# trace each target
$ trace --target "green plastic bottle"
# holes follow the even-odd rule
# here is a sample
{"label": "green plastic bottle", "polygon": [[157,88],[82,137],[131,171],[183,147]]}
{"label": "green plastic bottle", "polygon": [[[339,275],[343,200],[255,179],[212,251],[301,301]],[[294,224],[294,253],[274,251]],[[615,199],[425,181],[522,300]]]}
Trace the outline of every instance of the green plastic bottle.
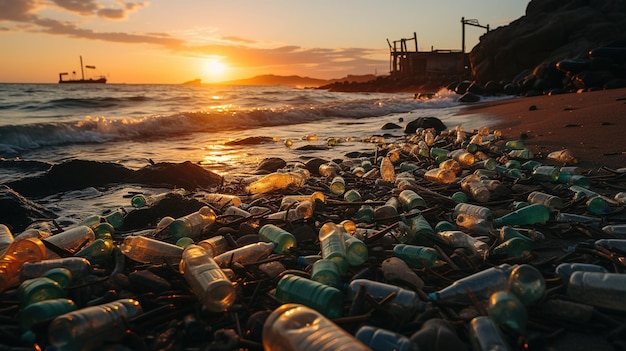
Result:
{"label": "green plastic bottle", "polygon": [[263,241],[267,242],[271,242],[275,244],[274,248],[274,252],[279,254],[283,254],[296,245],[296,239],[292,234],[285,230],[275,225],[271,224],[267,224],[259,229],[259,238]]}
{"label": "green plastic bottle", "polygon": [[546,222],[550,216],[550,209],[542,204],[530,204],[532,205],[526,206],[494,220],[494,226],[499,227],[505,225],[527,225]]}
{"label": "green plastic bottle", "polygon": [[281,278],[276,287],[276,297],[286,303],[298,303],[309,307],[318,311],[328,318],[337,318],[342,315],[343,307],[343,295],[340,290],[316,281],[292,274],[286,274]]}
{"label": "green plastic bottle", "polygon": [[422,268],[425,266],[432,267],[435,263],[438,257],[438,251],[433,248],[429,247],[420,246],[414,245],[398,244],[393,247],[393,255],[401,259],[406,262],[409,267],[418,268]]}

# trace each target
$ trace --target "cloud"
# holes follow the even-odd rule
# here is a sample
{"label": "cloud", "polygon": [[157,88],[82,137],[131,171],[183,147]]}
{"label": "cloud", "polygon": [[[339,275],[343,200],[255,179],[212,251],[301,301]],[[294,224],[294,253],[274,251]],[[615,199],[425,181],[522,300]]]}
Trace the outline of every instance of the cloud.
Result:
{"label": "cloud", "polygon": [[144,2],[136,2],[120,3],[123,5],[117,8],[107,7],[100,4],[98,0],[51,0],[55,5],[67,11],[78,14],[82,16],[96,16],[107,19],[118,20],[126,18],[129,14],[148,4]]}
{"label": "cloud", "polygon": [[34,17],[33,12],[40,8],[40,6],[37,0],[0,0],[0,21],[15,21],[19,22],[28,21]]}

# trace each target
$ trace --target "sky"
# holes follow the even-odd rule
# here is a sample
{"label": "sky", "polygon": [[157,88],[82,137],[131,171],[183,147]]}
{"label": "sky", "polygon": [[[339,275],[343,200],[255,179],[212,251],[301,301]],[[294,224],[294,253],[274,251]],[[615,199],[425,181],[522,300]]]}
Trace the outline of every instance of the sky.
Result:
{"label": "sky", "polygon": [[[528,0],[269,0],[0,0],[0,82],[56,83],[60,72],[77,72],[80,79],[80,55],[84,64],[96,67],[84,70],[86,77],[106,76],[109,83],[176,84],[198,78],[204,83],[243,79],[265,74],[290,75],[327,79],[366,74],[385,75],[389,73],[390,42],[416,37],[419,51],[442,50],[461,50],[462,17],[477,20],[480,25],[489,25],[491,29],[506,25],[524,15]],[[466,25],[466,52],[476,45],[485,29]],[[411,40],[407,42],[409,50],[415,50],[415,42]]]}

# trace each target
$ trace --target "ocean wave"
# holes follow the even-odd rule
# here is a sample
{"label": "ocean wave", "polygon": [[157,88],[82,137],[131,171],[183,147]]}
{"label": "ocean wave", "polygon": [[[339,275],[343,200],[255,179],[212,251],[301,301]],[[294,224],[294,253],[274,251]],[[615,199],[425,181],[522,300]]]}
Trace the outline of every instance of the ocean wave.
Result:
{"label": "ocean wave", "polygon": [[[404,113],[416,110],[424,110],[450,107],[458,105],[455,94],[441,92],[436,98],[429,100],[417,100],[404,96],[359,95],[359,98],[320,102],[316,102],[314,97],[295,94],[291,102],[277,107],[238,108],[227,105],[214,107],[204,110],[129,118],[86,117],[78,122],[55,122],[0,126],[0,156],[14,155],[25,151],[48,147],[78,144],[136,140],[146,141],[163,139],[175,136],[197,133],[211,133],[229,130],[239,130],[314,122],[321,120],[337,118],[360,119]],[[120,103],[118,98],[87,99],[65,98],[51,102],[58,105],[73,106],[89,104],[100,107],[110,103]],[[141,99],[141,95],[123,98],[128,100]]]}

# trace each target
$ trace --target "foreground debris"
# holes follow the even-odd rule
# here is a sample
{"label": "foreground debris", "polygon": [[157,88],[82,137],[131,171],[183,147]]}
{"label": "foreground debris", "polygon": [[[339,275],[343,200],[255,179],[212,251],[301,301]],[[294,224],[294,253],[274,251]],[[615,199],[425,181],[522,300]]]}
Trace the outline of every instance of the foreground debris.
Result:
{"label": "foreground debris", "polygon": [[482,129],[468,132],[458,127],[452,130],[421,129],[391,142],[377,136],[364,141],[377,145],[375,154],[335,160],[312,159],[257,177],[187,192],[181,189],[157,194],[129,194],[129,207],[93,216],[74,226],[62,229],[55,221],[39,221],[18,233],[0,224],[0,338],[3,348],[25,349],[53,347],[64,350],[96,349],[104,345],[136,350],[177,349],[291,349],[324,350],[345,346],[351,349],[446,350],[552,350],[579,349],[610,350],[624,346],[626,263],[625,170],[576,168],[577,158],[563,149],[549,155],[535,155],[518,140],[501,140],[499,132]]}

